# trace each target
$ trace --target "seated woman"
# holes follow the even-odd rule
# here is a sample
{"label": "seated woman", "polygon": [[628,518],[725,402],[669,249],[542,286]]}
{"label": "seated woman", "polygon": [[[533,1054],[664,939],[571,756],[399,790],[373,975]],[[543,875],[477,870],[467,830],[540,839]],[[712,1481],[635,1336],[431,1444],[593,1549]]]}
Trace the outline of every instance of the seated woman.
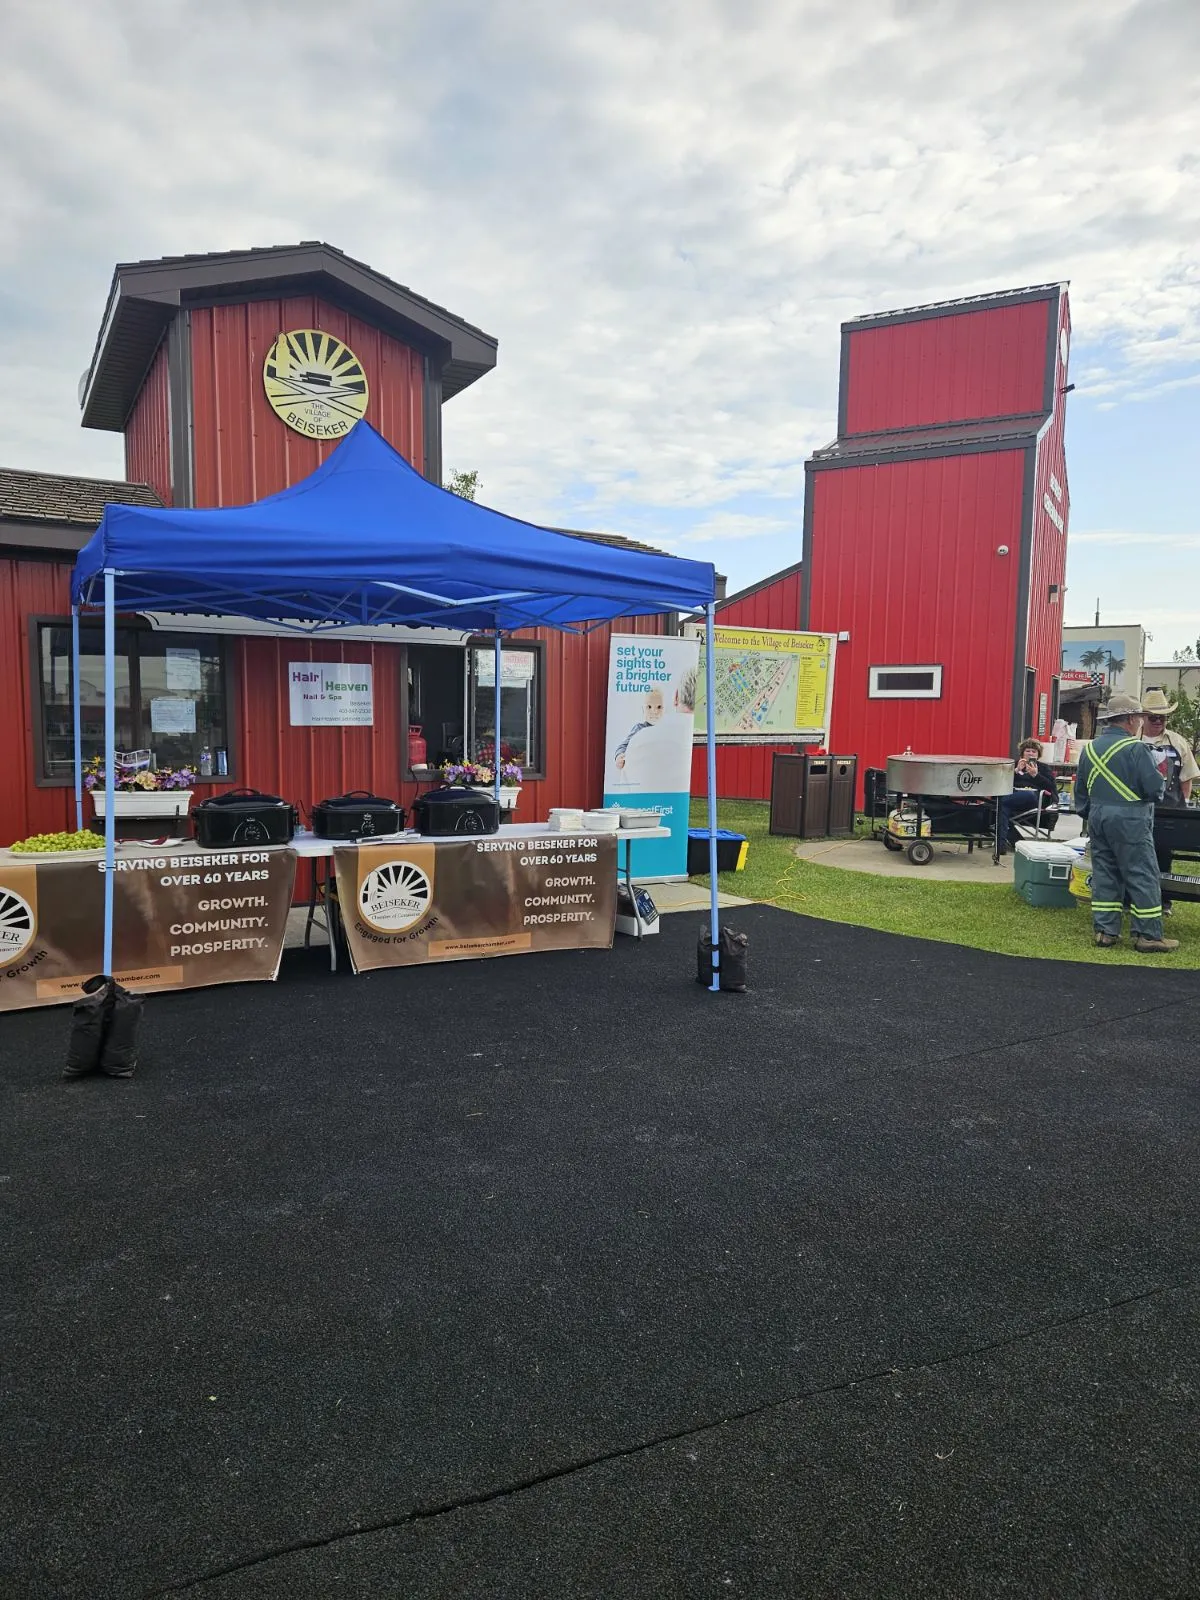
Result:
{"label": "seated woman", "polygon": [[1000,797],[1001,810],[1008,824],[1007,844],[1011,848],[1019,838],[1014,825],[1019,819],[1033,821],[1037,814],[1040,793],[1042,798],[1041,818],[1051,832],[1058,816],[1058,788],[1052,769],[1041,761],[1042,744],[1034,738],[1027,738],[1019,745],[1014,768],[1014,789],[1011,795]]}

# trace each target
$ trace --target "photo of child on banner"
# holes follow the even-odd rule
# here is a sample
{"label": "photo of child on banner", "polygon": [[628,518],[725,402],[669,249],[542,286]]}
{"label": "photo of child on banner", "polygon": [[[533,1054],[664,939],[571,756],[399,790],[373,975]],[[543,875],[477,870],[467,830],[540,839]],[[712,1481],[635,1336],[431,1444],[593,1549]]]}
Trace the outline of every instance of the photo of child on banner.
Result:
{"label": "photo of child on banner", "polygon": [[686,877],[688,823],[699,642],[693,639],[613,634],[610,647],[604,789],[604,804],[656,810],[672,833],[670,840],[640,841],[632,846],[633,875],[644,878]]}

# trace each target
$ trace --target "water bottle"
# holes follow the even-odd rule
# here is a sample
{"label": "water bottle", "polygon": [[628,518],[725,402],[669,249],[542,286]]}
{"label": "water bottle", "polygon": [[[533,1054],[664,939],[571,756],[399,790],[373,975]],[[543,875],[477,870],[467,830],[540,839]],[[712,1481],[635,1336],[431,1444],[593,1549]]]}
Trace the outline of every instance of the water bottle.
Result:
{"label": "water bottle", "polygon": [[203,778],[211,778],[213,774],[213,763],[212,752],[206,744],[201,751],[199,761],[199,775]]}
{"label": "water bottle", "polygon": [[216,755],[216,774],[220,777],[224,777],[228,775],[228,757],[226,748],[218,748]]}

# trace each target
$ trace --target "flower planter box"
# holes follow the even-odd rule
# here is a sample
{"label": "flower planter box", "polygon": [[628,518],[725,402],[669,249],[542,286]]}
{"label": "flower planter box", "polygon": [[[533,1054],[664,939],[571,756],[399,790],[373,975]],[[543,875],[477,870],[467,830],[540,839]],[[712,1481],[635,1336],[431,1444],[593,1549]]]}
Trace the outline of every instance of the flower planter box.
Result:
{"label": "flower planter box", "polygon": [[[185,817],[189,811],[193,790],[135,791],[118,791],[114,795],[114,816],[119,819],[123,817],[132,818],[172,819]],[[90,791],[96,818],[106,818],[106,793],[101,787]]]}
{"label": "flower planter box", "polygon": [[499,801],[500,809],[503,814],[510,814],[516,809],[521,791],[520,786],[501,786],[499,793]]}

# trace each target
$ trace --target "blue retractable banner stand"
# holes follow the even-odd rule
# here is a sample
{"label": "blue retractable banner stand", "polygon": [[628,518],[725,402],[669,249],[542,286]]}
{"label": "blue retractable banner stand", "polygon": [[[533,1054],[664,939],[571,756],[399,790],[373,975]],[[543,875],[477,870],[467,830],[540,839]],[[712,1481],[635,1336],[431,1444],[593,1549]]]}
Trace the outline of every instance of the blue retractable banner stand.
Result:
{"label": "blue retractable banner stand", "polygon": [[632,872],[640,878],[686,877],[695,698],[699,651],[698,640],[662,636],[613,634],[610,649],[604,789],[604,804],[656,810],[671,831],[671,839],[645,841],[632,846]]}

